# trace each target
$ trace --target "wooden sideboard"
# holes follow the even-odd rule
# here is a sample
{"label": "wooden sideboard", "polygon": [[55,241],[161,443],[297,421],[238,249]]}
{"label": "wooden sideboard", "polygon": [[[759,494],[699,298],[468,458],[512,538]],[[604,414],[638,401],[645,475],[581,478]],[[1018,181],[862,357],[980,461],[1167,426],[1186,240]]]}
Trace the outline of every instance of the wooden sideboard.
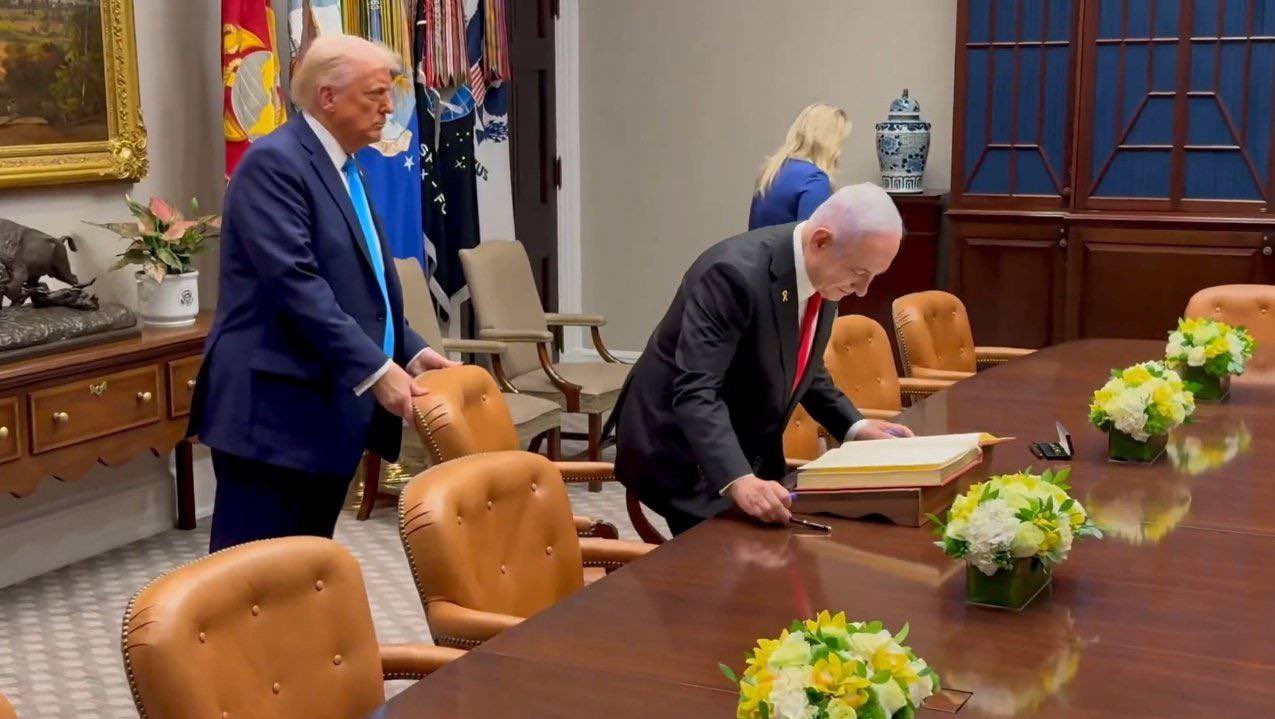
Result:
{"label": "wooden sideboard", "polygon": [[0,489],[20,498],[31,494],[41,480],[49,476],[66,481],[81,479],[97,462],[109,466],[122,465],[146,450],[160,456],[176,449],[177,527],[193,530],[195,523],[191,442],[184,440],[191,399],[212,314],[202,313],[194,326],[175,329],[145,328],[139,338],[81,348],[0,366]]}

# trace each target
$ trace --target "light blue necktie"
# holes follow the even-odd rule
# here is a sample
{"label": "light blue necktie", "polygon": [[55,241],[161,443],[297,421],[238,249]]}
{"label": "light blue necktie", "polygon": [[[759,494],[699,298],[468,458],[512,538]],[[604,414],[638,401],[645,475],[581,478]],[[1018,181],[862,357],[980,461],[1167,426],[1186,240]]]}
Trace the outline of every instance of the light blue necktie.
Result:
{"label": "light blue necktie", "polygon": [[395,339],[394,320],[389,301],[385,275],[385,265],[378,237],[371,213],[370,206],[361,177],[354,159],[349,157],[343,167],[343,172],[348,182],[349,192],[360,226],[386,308],[386,320],[382,348],[386,355],[392,359],[394,355]]}

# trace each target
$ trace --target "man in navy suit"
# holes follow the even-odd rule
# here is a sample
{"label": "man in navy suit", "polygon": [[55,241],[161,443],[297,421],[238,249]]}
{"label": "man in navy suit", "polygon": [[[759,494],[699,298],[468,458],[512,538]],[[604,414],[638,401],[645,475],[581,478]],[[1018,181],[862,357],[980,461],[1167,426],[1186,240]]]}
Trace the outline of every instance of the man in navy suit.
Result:
{"label": "man in navy suit", "polygon": [[194,398],[189,432],[211,448],[217,483],[210,551],[253,540],[290,535],[331,536],[352,477],[365,448],[391,460],[398,456],[403,420],[411,418],[415,374],[454,364],[431,349],[403,319],[401,291],[384,233],[379,227],[353,153],[379,139],[391,105],[392,74],[399,71],[398,57],[385,48],[350,35],[316,38],[298,65],[292,81],[293,100],[304,111],[252,146],[234,172],[226,194],[223,216],[219,300]]}

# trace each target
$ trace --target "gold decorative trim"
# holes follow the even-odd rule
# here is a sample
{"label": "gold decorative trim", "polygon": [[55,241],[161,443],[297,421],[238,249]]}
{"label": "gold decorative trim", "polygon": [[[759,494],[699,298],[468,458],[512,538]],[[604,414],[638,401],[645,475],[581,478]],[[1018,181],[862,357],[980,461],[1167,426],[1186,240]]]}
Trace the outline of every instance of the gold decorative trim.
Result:
{"label": "gold decorative trim", "polygon": [[0,188],[117,180],[140,180],[148,172],[147,135],[142,118],[134,19],[132,0],[101,0],[104,69],[108,139],[103,141],[57,143],[0,147]]}

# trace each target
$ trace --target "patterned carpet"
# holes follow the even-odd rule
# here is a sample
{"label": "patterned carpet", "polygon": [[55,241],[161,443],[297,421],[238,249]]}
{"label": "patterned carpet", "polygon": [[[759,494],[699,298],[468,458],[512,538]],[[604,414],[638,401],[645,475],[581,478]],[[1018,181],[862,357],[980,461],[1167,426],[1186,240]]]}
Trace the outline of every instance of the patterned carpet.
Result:
{"label": "patterned carpet", "polygon": [[[205,519],[195,531],[169,531],[0,591],[0,690],[14,705],[21,719],[98,717],[114,719],[136,718],[137,714],[124,675],[119,646],[120,622],[127,601],[140,586],[167,570],[206,554],[208,542],[208,523]],[[358,522],[348,510],[338,524],[336,539],[349,548],[361,563],[380,643],[429,641],[429,630],[401,548],[394,508],[378,509],[367,522]],[[601,493],[589,493],[584,486],[570,487],[574,513],[611,520],[626,538],[637,539],[625,514],[623,488],[609,483]],[[396,682],[385,685],[391,695],[409,683]],[[583,447],[564,441],[564,452],[579,451]]]}

